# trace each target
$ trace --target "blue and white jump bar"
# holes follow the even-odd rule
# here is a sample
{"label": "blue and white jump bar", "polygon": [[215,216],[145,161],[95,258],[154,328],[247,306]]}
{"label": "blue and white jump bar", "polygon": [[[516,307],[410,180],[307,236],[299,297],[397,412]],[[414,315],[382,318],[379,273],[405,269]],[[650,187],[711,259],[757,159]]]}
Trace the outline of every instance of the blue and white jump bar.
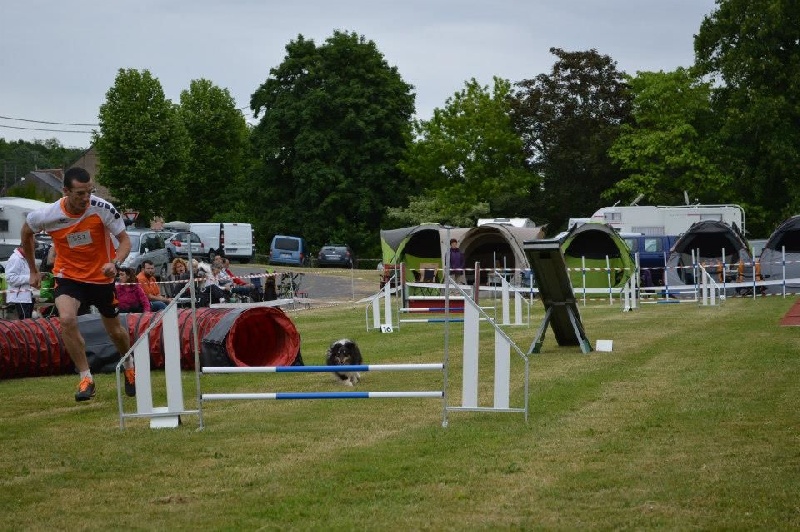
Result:
{"label": "blue and white jump bar", "polygon": [[[263,393],[232,393],[202,394],[202,400],[206,401],[217,400],[286,400],[309,399],[360,399],[383,398],[444,398],[444,390],[437,391],[398,391],[376,392],[285,392]],[[334,372],[400,371],[443,370],[444,363],[421,363],[417,364],[397,364],[318,366],[241,367],[206,367],[202,369],[203,373],[309,373]]]}
{"label": "blue and white jump bar", "polygon": [[415,319],[401,319],[400,322],[403,323],[463,323],[465,319],[461,318],[417,318]]}
{"label": "blue and white jump bar", "polygon": [[[399,310],[402,312],[413,313],[442,312],[446,311],[445,307],[404,307]],[[463,306],[456,306],[454,307],[450,307],[449,311],[456,313],[463,313]]]}
{"label": "blue and white jump bar", "polygon": [[420,363],[418,364],[388,364],[366,365],[310,366],[285,366],[271,367],[267,366],[261,367],[254,366],[250,367],[203,367],[201,372],[210,374],[249,373],[298,373],[347,372],[392,371],[443,370],[444,366],[443,363]]}
{"label": "blue and white jump bar", "polygon": [[310,399],[360,399],[383,398],[443,398],[443,391],[408,391],[386,392],[354,392],[286,392],[264,393],[237,393],[203,394],[201,398],[205,401],[218,400],[287,400]]}

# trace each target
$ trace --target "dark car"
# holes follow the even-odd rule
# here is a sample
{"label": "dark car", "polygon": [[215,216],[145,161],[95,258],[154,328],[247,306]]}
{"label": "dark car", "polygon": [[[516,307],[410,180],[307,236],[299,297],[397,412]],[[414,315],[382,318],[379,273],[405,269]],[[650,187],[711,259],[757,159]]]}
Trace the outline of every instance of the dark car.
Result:
{"label": "dark car", "polygon": [[327,244],[318,251],[317,264],[320,266],[333,266],[345,268],[352,268],[354,263],[353,253],[349,246],[344,244]]}
{"label": "dark car", "polygon": [[37,233],[35,236],[35,250],[34,254],[36,259],[43,260],[46,258],[52,244],[52,239],[49,235],[41,233]]}

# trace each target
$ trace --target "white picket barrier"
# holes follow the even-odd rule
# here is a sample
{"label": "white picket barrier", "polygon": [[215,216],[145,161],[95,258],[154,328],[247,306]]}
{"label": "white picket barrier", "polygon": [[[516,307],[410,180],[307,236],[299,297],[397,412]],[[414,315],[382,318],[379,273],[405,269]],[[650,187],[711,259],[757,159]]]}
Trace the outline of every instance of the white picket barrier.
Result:
{"label": "white picket barrier", "polygon": [[[514,296],[514,313],[515,321],[511,324],[510,317],[510,293],[513,287],[509,281],[503,276],[499,276],[501,283],[502,325],[526,325],[523,321],[523,298],[518,290],[513,290]],[[530,311],[528,306],[528,321],[529,323]]]}
{"label": "white picket barrier", "polygon": [[[392,332],[395,326],[392,308],[392,296],[401,288],[392,288],[391,278],[390,281],[385,283],[382,289],[377,293],[367,298],[360,300],[359,303],[368,303],[365,309],[366,330],[370,332],[370,324],[369,313],[372,309],[372,329],[377,329],[383,332]],[[382,316],[381,307],[383,307],[383,319]]]}
{"label": "white picket barrier", "polygon": [[[503,412],[515,412],[524,413],[526,422],[528,417],[529,373],[529,358],[499,326],[493,319],[489,317],[477,303],[462,291],[464,298],[463,352],[462,369],[462,390],[460,406],[446,406],[444,414],[443,426],[447,426],[447,412],[454,411]],[[481,406],[479,400],[479,338],[481,321],[488,321],[494,330],[494,359],[493,402],[491,406]],[[524,362],[524,407],[510,407],[511,361],[510,354],[512,347]],[[445,364],[447,368],[449,328],[445,324]]]}
{"label": "white picket barrier", "polygon": [[[124,428],[126,418],[150,418],[150,428],[175,428],[181,424],[180,415],[198,414],[202,425],[202,414],[200,409],[192,410],[185,410],[180,362],[180,346],[178,324],[177,298],[166,309],[162,311],[131,347],[130,351],[123,356],[116,368],[116,376],[120,424],[120,428]],[[149,336],[151,330],[161,322],[162,330],[165,367],[164,368],[167,406],[153,406],[153,388],[151,376],[150,347]],[[122,378],[121,373],[125,361],[129,356],[133,357],[136,373],[136,413],[128,413],[124,411]]]}

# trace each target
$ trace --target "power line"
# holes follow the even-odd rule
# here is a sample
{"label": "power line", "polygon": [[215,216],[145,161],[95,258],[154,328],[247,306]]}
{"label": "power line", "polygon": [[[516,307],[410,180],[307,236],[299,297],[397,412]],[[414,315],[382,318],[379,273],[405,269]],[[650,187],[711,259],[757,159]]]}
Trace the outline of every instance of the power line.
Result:
{"label": "power line", "polygon": [[45,121],[30,119],[9,117],[0,115],[0,119],[19,121],[34,123],[53,125],[85,126],[94,127],[100,126],[99,124],[89,123],[65,123],[61,122]]}
{"label": "power line", "polygon": [[36,128],[30,127],[12,126],[8,125],[0,124],[0,128],[14,129],[19,130],[44,131],[45,132],[55,132],[78,133],[91,134],[93,131],[79,130],[56,129],[44,128]]}

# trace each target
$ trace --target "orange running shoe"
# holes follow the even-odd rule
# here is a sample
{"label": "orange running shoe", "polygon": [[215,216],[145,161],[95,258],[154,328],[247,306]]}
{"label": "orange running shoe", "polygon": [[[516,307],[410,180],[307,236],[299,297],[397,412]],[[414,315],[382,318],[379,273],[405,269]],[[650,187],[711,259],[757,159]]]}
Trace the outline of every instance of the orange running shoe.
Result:
{"label": "orange running shoe", "polygon": [[125,386],[125,392],[127,396],[131,397],[135,397],[136,393],[135,374],[135,368],[124,368]]}
{"label": "orange running shoe", "polygon": [[90,400],[91,398],[95,396],[95,385],[92,379],[88,377],[84,377],[80,382],[78,386],[78,390],[75,394],[75,400],[78,402]]}

